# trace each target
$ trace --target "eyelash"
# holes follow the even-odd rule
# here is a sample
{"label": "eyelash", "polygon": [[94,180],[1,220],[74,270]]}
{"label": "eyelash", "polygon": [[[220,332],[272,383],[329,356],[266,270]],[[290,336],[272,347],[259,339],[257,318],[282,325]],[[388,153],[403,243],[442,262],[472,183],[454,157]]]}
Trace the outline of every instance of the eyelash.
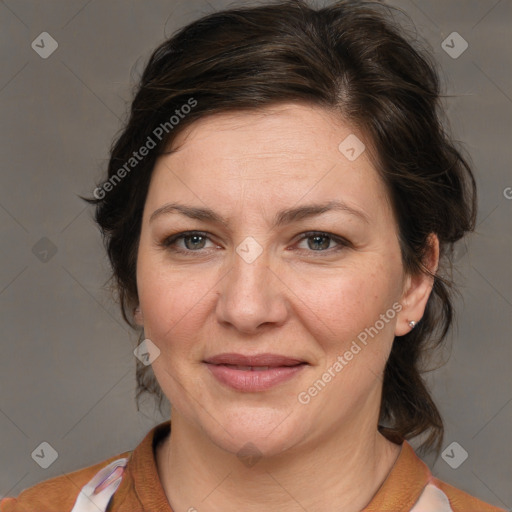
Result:
{"label": "eyelash", "polygon": [[[191,255],[195,253],[201,254],[202,249],[196,250],[196,251],[177,248],[175,244],[179,240],[196,236],[205,238],[211,241],[208,233],[197,231],[187,231],[172,235],[163,240],[159,245],[166,249],[182,254]],[[330,239],[338,244],[338,247],[317,251],[305,249],[300,249],[301,251],[305,251],[310,253],[331,254],[351,246],[350,242],[342,238],[327,232],[312,231],[310,232],[303,233],[301,237],[296,243],[299,243],[310,238],[318,237],[322,237]]]}

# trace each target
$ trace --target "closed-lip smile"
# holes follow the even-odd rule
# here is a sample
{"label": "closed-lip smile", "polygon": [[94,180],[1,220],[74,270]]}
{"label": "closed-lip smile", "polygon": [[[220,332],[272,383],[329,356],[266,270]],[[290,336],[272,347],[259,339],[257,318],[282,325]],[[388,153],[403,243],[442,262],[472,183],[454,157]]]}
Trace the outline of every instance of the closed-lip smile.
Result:
{"label": "closed-lip smile", "polygon": [[238,391],[255,392],[268,390],[290,379],[299,373],[308,363],[302,359],[288,357],[282,355],[266,353],[253,355],[246,355],[234,353],[224,353],[207,358],[204,362],[213,376],[222,384]]}

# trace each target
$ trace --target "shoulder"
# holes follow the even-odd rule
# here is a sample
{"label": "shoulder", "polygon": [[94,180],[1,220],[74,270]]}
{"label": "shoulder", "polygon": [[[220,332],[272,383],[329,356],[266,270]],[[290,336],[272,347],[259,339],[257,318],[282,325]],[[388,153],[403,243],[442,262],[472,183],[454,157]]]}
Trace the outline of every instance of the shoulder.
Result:
{"label": "shoulder", "polygon": [[119,459],[129,459],[132,452],[128,451],[123,453],[109,458],[96,464],[59,476],[48,479],[37,484],[22,491],[18,497],[7,497],[0,500],[0,512],[25,512],[29,511],[52,512],[71,511],[82,489],[105,467]]}
{"label": "shoulder", "polygon": [[405,511],[410,512],[505,512],[504,509],[488,504],[473,496],[434,477],[428,467],[416,454],[411,445],[404,441],[399,455],[393,467],[377,493],[363,512]]}
{"label": "shoulder", "polygon": [[504,509],[489,504],[463,491],[436,478],[433,478],[429,484],[433,486],[443,493],[446,497],[449,503],[451,511],[456,512],[503,512]]}

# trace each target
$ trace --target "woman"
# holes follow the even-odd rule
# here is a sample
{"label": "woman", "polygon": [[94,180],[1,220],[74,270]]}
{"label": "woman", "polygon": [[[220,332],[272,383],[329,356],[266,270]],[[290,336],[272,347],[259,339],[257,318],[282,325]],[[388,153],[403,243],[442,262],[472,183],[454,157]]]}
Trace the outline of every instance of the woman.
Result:
{"label": "woman", "polygon": [[296,0],[277,4],[219,12],[192,23],[156,49],[143,73],[128,123],[112,149],[107,180],[95,190],[96,219],[104,235],[126,321],[141,332],[137,366],[138,394],[147,391],[170,400],[173,419],[152,429],[137,448],[71,474],[51,479],[1,502],[0,512],[34,510],[57,511],[299,511],[492,511],[499,510],[435,478],[405,440],[422,435],[422,448],[440,451],[443,421],[420,375],[420,359],[428,348],[442,343],[452,323],[451,283],[442,273],[450,265],[452,245],[475,227],[475,182],[469,165],[448,139],[438,119],[439,84],[433,65],[398,33],[382,7],[343,1],[317,11]]}

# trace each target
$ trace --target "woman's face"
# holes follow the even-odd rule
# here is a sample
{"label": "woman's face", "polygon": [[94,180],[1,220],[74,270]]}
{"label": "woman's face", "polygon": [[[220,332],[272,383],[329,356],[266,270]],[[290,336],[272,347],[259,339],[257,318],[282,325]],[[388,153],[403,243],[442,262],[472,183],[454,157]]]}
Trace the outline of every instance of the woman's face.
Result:
{"label": "woman's face", "polygon": [[407,312],[402,306],[404,292],[410,282],[403,272],[395,222],[383,184],[368,157],[361,144],[365,137],[318,107],[288,104],[263,112],[240,112],[213,116],[198,121],[178,136],[179,151],[160,157],[156,164],[145,205],[137,265],[137,282],[144,333],[161,351],[153,363],[154,374],[180,420],[224,449],[236,453],[249,442],[268,456],[315,441],[342,427],[345,433],[377,428],[383,372],[394,337],[408,331]]}

